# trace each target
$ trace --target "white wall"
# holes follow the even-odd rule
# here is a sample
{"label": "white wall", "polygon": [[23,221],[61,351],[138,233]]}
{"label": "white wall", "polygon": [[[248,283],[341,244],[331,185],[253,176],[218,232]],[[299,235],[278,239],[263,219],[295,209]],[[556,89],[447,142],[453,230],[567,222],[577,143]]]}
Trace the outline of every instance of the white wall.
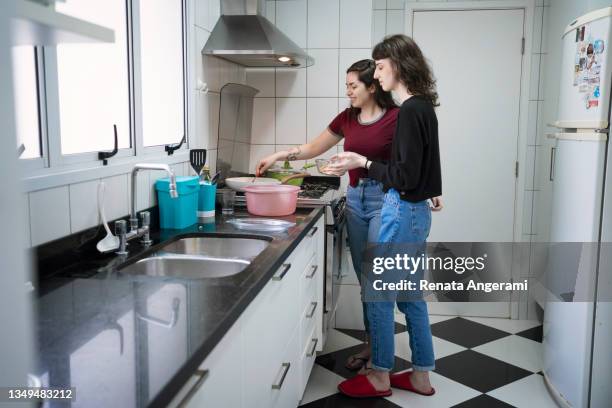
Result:
{"label": "white wall", "polygon": [[[126,216],[129,212],[131,180],[129,174],[130,166],[123,166],[120,170],[104,169],[91,172],[92,176],[80,176],[78,182],[55,183],[54,187],[37,190],[29,190],[24,196],[24,205],[27,217],[24,227],[28,246],[36,246],[91,227],[99,224],[96,197],[97,186],[100,181],[105,181],[107,194],[105,202],[106,212],[108,220]],[[222,85],[228,82],[246,83],[246,70],[235,64],[214,58],[201,56],[201,50],[220,15],[220,0],[188,0],[188,45],[190,65],[188,83],[190,148],[209,148],[207,161],[214,172],[216,160],[217,129],[219,104],[219,91]],[[153,185],[156,179],[165,176],[165,172],[155,171],[141,171],[138,176],[137,209],[141,210],[156,204],[156,196]],[[176,175],[189,175],[194,173],[184,152],[171,158],[164,154],[150,157],[142,161],[153,162],[169,162]],[[210,91],[207,95],[196,90],[197,78],[207,83]],[[61,175],[58,179],[71,179],[70,175]]]}

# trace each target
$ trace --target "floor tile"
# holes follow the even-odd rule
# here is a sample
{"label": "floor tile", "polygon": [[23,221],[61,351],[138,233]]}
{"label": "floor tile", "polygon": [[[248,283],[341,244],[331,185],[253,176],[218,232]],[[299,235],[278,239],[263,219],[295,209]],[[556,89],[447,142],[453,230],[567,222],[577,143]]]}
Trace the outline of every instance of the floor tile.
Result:
{"label": "floor tile", "polygon": [[[348,370],[345,366],[348,357],[361,351],[363,346],[360,343],[360,345],[336,351],[331,353],[319,355],[314,362],[337,374],[345,378],[350,378],[356,375],[356,371]],[[402,371],[412,367],[412,365],[407,361],[396,356],[395,359],[394,368],[392,372]]]}
{"label": "floor tile", "polygon": [[402,407],[419,408],[447,408],[451,406],[474,397],[480,394],[479,392],[456,382],[450,379],[432,372],[430,378],[432,385],[436,390],[435,394],[431,396],[424,396],[403,390],[393,389],[393,395],[385,398]]}
{"label": "floor tile", "polygon": [[467,350],[436,360],[435,372],[462,384],[482,392],[488,392],[528,376],[533,373],[523,369],[472,350]]}
{"label": "floor tile", "polygon": [[459,317],[430,325],[433,335],[465,347],[470,348],[478,346],[482,344],[508,336],[508,332],[503,331],[469,320]]}
{"label": "floor tile", "polygon": [[[433,336],[433,342],[435,358],[438,359],[465,350],[465,348],[456,344],[450,342]],[[412,361],[411,352],[409,345],[409,336],[405,333],[400,333],[395,335],[395,355],[407,361]]]}
{"label": "floor tile", "polygon": [[362,344],[362,342],[335,329],[330,329],[327,338],[322,354],[326,354],[349,347],[351,347]]}
{"label": "floor tile", "polygon": [[473,348],[473,350],[486,355],[535,373],[542,369],[543,361],[543,348],[541,343],[519,336],[513,335],[487,343],[483,345]]}
{"label": "floor tile", "polygon": [[486,394],[482,394],[479,396],[471,399],[456,405],[451,408],[513,408],[514,406],[506,403],[502,401],[496,399]]}
{"label": "floor tile", "polygon": [[348,397],[338,393],[332,396],[314,401],[301,406],[307,408],[401,408],[401,407],[386,399],[382,398],[357,399]]}
{"label": "floor tile", "polygon": [[543,326],[541,325],[521,332],[515,333],[519,336],[521,336],[541,343],[542,342],[543,334]]}
{"label": "floor tile", "polygon": [[466,317],[465,319],[489,326],[510,333],[515,334],[519,332],[534,328],[543,324],[541,322],[534,320],[519,320],[499,318]]}
{"label": "floor tile", "polygon": [[311,372],[305,392],[302,398],[301,404],[303,405],[316,400],[336,394],[338,392],[337,385],[345,379],[315,363]]}
{"label": "floor tile", "polygon": [[490,392],[488,394],[495,398],[517,407],[557,408],[556,404],[548,392],[543,376],[536,374],[527,377]]}
{"label": "floor tile", "polygon": [[433,324],[448,320],[449,320],[454,318],[458,316],[437,315],[429,315],[429,318],[430,324]]}

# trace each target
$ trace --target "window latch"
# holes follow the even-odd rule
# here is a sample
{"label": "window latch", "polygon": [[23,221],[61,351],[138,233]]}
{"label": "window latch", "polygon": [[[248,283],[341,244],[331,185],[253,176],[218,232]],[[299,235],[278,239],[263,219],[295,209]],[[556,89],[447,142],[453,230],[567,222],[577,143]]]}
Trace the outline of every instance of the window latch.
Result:
{"label": "window latch", "polygon": [[186,139],[185,135],[183,135],[183,136],[179,143],[174,145],[165,145],[165,146],[164,150],[167,152],[168,156],[173,155],[174,151],[180,149]]}
{"label": "window latch", "polygon": [[116,155],[118,151],[118,141],[117,128],[116,124],[113,125],[114,129],[114,148],[112,151],[108,152],[98,152],[98,160],[102,160],[104,166],[108,164],[108,159]]}

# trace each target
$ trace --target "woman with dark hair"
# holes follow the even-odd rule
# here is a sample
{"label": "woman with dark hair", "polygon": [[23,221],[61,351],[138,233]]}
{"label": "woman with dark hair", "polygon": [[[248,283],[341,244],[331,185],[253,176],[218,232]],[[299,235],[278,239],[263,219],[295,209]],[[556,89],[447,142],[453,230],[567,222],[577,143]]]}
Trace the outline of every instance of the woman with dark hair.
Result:
{"label": "woman with dark hair", "polygon": [[[275,161],[309,159],[319,156],[333,147],[344,138],[344,151],[353,152],[380,160],[389,160],[392,140],[396,124],[398,109],[389,92],[383,90],[374,76],[375,64],[373,60],[365,59],[355,63],[348,68],[346,78],[346,93],[350,100],[350,107],[339,114],[320,135],[310,142],[285,151],[279,151],[259,161],[256,168],[256,175],[262,175]],[[363,253],[368,242],[375,242],[378,237],[380,222],[380,213],[384,195],[381,183],[370,179],[366,169],[358,168],[349,170],[349,185],[347,189],[347,226],[351,257],[357,277],[361,280],[361,269]],[[358,353],[349,357],[345,367],[351,370],[360,370],[370,358],[371,351],[368,343],[369,326],[364,303],[363,312],[366,335],[366,346]],[[343,170],[338,175],[344,174]]]}
{"label": "woman with dark hair", "polygon": [[[340,172],[362,168],[368,170],[369,177],[383,183],[385,195],[381,216],[381,226],[377,242],[381,244],[402,244],[413,249],[412,256],[419,256],[424,249],[431,225],[431,211],[439,211],[442,207],[441,198],[441,175],[438,138],[438,124],[434,108],[439,104],[431,70],[417,44],[410,38],[404,35],[394,35],[386,38],[373,49],[372,55],[376,63],[375,76],[385,91],[394,91],[401,103],[390,159],[385,161],[353,152],[346,152],[333,156],[329,171]],[[388,300],[367,302],[372,354],[371,369],[367,375],[361,375],[345,381],[339,385],[340,392],[353,397],[391,396],[391,386],[425,395],[433,395],[435,391],[430,384],[428,372],[434,369],[434,352],[426,302],[420,297],[405,301],[397,299],[398,308],[406,317],[413,370],[399,374],[389,375],[394,363],[394,303],[391,299],[396,299],[396,292]],[[424,275],[422,268],[409,278],[417,282]]]}

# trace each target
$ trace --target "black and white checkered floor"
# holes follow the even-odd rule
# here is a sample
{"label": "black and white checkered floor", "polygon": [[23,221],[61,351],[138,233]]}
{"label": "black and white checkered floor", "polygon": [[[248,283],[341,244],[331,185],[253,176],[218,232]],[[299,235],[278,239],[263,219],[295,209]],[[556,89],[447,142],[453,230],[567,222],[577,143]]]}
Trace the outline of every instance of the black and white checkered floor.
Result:
{"label": "black and white checkered floor", "polygon": [[[374,408],[409,407],[444,408],[451,407],[472,408],[521,407],[556,408],[557,406],[549,395],[541,375],[542,361],[542,325],[536,321],[515,320],[488,318],[469,318],[442,316],[430,316],[430,320],[436,356],[436,368],[431,374],[431,381],[437,393],[433,396],[427,397],[401,390],[393,389],[393,395],[382,399],[355,400],[337,393],[337,383],[356,374],[343,367],[349,356],[358,352],[362,348],[363,331],[338,329],[331,331],[324,350],[317,358],[301,403],[301,407],[316,408]],[[404,315],[398,315],[396,319],[395,352],[395,372],[407,370],[411,367],[411,355],[405,326],[399,322]]]}

